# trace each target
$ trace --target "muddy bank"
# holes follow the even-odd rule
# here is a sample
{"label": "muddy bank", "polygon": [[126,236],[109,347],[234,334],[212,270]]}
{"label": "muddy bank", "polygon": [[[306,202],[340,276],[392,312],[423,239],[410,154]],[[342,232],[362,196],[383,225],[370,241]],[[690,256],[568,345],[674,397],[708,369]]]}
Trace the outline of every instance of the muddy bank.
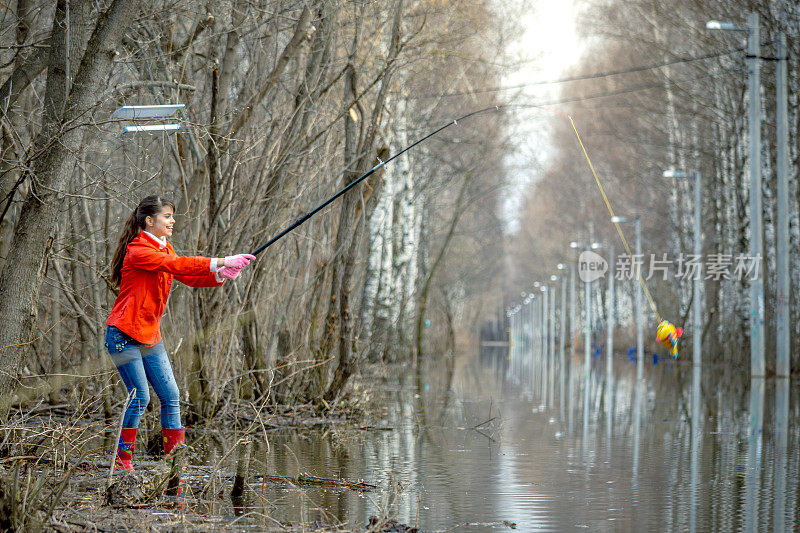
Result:
{"label": "muddy bank", "polygon": [[187,428],[186,469],[182,478],[183,498],[163,496],[168,470],[161,448],[157,414],[151,413],[142,420],[134,454],[135,472],[130,475],[109,469],[116,449],[114,440],[116,422],[102,420],[99,396],[71,397],[64,402],[22,406],[0,430],[0,530],[113,531],[172,530],[277,531],[414,531],[411,527],[391,521],[391,515],[366,522],[352,522],[333,515],[309,513],[309,519],[287,520],[270,516],[281,509],[281,501],[275,501],[274,494],[369,492],[384,500],[401,488],[396,484],[318,475],[312,471],[302,471],[290,465],[268,465],[264,458],[274,434],[309,435],[334,445],[366,432],[393,431],[365,413],[382,411],[370,394],[345,396],[333,405],[300,404],[289,406],[233,401],[207,424]]}
{"label": "muddy bank", "polygon": [[[80,457],[57,458],[55,454],[10,456],[0,459],[0,530],[109,531],[197,531],[417,531],[411,527],[393,521],[388,517],[371,519],[367,524],[345,523],[330,515],[329,520],[287,521],[271,518],[269,510],[278,508],[281,502],[272,502],[267,493],[283,492],[287,494],[309,491],[319,494],[340,492],[371,493],[378,498],[389,496],[404,488],[396,484],[381,485],[364,480],[323,477],[307,473],[288,475],[239,465],[243,458],[236,445],[213,464],[202,464],[208,455],[209,441],[220,439],[212,432],[194,432],[194,438],[188,439],[186,469],[182,477],[183,498],[163,496],[169,472],[165,459],[137,452],[135,456],[135,472],[110,471],[111,451],[104,446],[90,450],[90,440]],[[60,428],[39,428],[40,434],[54,433]]]}
{"label": "muddy bank", "polygon": [[[452,515],[441,503],[449,499],[451,489],[439,485],[444,477],[421,477],[427,465],[441,465],[463,456],[449,452],[450,446],[438,441],[439,427],[447,427],[448,435],[465,435],[483,448],[492,441],[501,421],[491,403],[479,406],[475,414],[450,412],[458,404],[447,375],[432,371],[423,378],[412,372],[390,380],[371,375],[372,389],[359,386],[335,403],[321,406],[298,404],[291,406],[261,405],[233,398],[207,423],[188,425],[186,432],[187,451],[183,502],[160,495],[167,464],[161,452],[159,417],[156,408],[144,414],[137,438],[133,464],[142,479],[125,488],[113,484],[109,494],[109,469],[115,450],[114,436],[117,422],[103,420],[100,395],[79,396],[80,390],[56,404],[39,403],[19,410],[8,426],[0,428],[0,472],[12,502],[25,502],[25,509],[10,504],[7,522],[26,532],[43,528],[62,531],[110,530],[406,531],[416,526],[428,531],[446,531],[465,523],[470,530],[494,527],[481,520],[485,512]],[[123,478],[118,471],[113,473],[112,484]],[[371,516],[388,518],[371,522]],[[120,403],[111,407],[121,412]]]}

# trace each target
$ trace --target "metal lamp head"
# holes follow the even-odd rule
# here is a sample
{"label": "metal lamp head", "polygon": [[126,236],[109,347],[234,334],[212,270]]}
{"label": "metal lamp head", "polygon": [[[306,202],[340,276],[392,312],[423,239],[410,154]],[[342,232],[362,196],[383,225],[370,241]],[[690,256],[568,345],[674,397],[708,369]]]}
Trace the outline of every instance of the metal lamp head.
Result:
{"label": "metal lamp head", "polygon": [[669,169],[670,170],[666,170],[661,174],[665,178],[678,178],[678,179],[686,177],[685,173],[681,170]]}
{"label": "metal lamp head", "polygon": [[747,28],[737,26],[730,22],[719,21],[715,20],[711,20],[706,23],[706,28],[712,30],[724,30],[743,31],[747,31]]}
{"label": "metal lamp head", "polygon": [[165,118],[171,116],[179,110],[184,108],[186,104],[162,104],[160,105],[140,105],[124,106],[117,109],[111,115],[110,119],[135,119],[158,118]]}

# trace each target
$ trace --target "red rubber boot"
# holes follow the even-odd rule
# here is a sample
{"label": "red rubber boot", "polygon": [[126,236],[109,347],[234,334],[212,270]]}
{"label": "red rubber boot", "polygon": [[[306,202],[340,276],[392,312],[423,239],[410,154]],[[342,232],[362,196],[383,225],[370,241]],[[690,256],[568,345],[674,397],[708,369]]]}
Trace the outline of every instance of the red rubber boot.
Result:
{"label": "red rubber boot", "polygon": [[132,456],[134,449],[137,431],[137,428],[123,428],[121,430],[115,462],[115,469],[118,470],[133,471]]}
{"label": "red rubber boot", "polygon": [[[164,446],[164,452],[167,459],[168,467],[173,468],[173,458],[172,451],[185,446],[185,429],[162,429],[162,433]],[[182,475],[185,470],[185,464],[181,464],[178,470],[177,475],[168,481],[166,495],[182,497],[183,495],[181,480]],[[180,460],[183,461],[182,457]]]}

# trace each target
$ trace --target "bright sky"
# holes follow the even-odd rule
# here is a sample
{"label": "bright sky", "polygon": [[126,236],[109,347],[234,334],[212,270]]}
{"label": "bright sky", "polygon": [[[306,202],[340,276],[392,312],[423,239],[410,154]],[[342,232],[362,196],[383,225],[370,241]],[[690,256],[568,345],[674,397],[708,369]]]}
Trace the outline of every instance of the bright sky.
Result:
{"label": "bright sky", "polygon": [[581,51],[581,46],[575,31],[574,21],[576,13],[574,0],[529,0],[524,12],[520,14],[520,26],[525,30],[520,40],[513,44],[510,51],[512,55],[533,61],[510,76],[506,81],[511,84],[551,79],[560,77],[563,70],[577,60]]}
{"label": "bright sky", "polygon": [[[523,3],[525,9],[519,14],[520,24],[524,31],[519,40],[513,43],[509,51],[512,58],[519,58],[521,65],[516,71],[510,72],[503,81],[504,86],[518,85],[539,81],[556,79],[564,76],[564,70],[576,63],[584,49],[575,32],[576,0],[529,0]],[[512,170],[513,182],[507,203],[508,225],[510,231],[516,227],[516,219],[520,198],[527,184],[536,177],[537,165],[545,162],[549,146],[548,123],[553,120],[552,116],[545,117],[539,112],[523,112],[517,115],[518,121],[515,126],[520,152],[508,162]],[[523,89],[519,98],[521,102],[551,101],[559,96],[559,85],[540,85]]]}

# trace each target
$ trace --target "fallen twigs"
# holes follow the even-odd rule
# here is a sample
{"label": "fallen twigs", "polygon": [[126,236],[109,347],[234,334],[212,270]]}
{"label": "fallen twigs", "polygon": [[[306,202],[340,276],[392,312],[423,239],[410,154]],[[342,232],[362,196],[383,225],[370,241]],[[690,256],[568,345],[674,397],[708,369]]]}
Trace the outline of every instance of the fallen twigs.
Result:
{"label": "fallen twigs", "polygon": [[264,482],[270,481],[275,482],[290,483],[300,485],[323,486],[347,488],[352,490],[363,491],[369,491],[378,489],[377,485],[370,484],[363,481],[356,482],[332,478],[325,478],[314,476],[307,474],[301,474],[295,477],[273,475],[261,476]]}

